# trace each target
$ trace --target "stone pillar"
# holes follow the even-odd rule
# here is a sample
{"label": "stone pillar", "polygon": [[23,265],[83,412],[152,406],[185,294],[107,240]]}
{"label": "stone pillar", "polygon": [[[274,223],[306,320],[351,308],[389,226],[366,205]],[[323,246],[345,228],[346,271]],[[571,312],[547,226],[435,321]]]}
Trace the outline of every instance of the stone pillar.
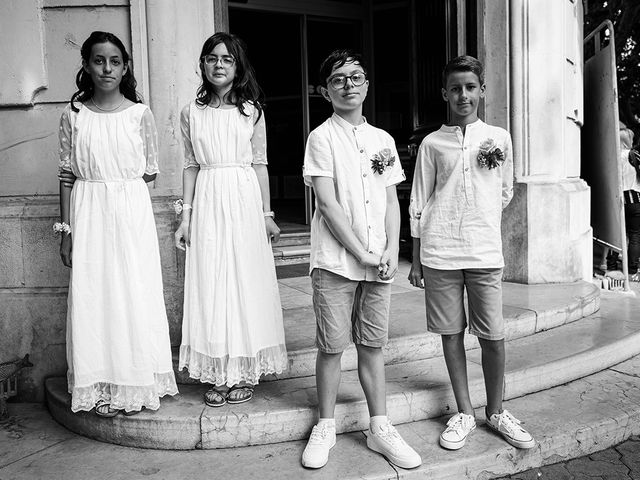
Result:
{"label": "stone pillar", "polygon": [[592,231],[590,225],[590,188],[580,177],[580,127],[582,122],[582,6],[579,0],[486,0],[479,5],[481,22],[479,45],[484,45],[484,59],[487,71],[486,121],[508,128],[511,133],[514,146],[514,198],[503,214],[503,245],[505,260],[505,280],[531,284],[589,280],[592,275]]}

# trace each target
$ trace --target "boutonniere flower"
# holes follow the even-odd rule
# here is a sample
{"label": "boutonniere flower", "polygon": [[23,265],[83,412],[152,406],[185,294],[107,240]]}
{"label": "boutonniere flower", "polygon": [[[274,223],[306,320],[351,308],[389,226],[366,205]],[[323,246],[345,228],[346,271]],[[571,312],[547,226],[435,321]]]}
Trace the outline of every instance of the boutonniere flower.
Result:
{"label": "boutonniere flower", "polygon": [[388,167],[392,167],[395,162],[395,156],[392,155],[392,151],[388,148],[384,148],[377,153],[372,156],[371,161],[371,168],[374,173],[382,174]]}
{"label": "boutonniere flower", "polygon": [[183,201],[182,199],[178,199],[172,203],[173,206],[176,214],[178,215],[182,213],[183,209]]}
{"label": "boutonniere flower", "polygon": [[488,169],[492,169],[502,165],[505,160],[504,154],[493,139],[489,138],[481,143],[479,147],[479,152],[477,158],[479,165]]}

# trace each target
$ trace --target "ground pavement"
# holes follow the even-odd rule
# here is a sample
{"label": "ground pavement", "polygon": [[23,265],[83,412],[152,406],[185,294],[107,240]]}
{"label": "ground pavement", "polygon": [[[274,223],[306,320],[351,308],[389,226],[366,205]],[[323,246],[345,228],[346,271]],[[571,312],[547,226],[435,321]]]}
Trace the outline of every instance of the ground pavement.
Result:
{"label": "ground pavement", "polygon": [[[462,450],[451,452],[438,448],[437,437],[448,417],[435,417],[398,425],[398,431],[421,453],[424,463],[419,469],[405,470],[393,466],[366,448],[366,432],[357,431],[341,434],[327,466],[318,471],[304,470],[298,462],[306,441],[298,440],[244,447],[206,450],[155,450],[102,443],[73,433],[54,421],[44,405],[9,403],[10,419],[0,425],[0,480],[62,479],[66,480],[97,479],[175,479],[228,478],[269,480],[274,479],[377,479],[424,478],[448,480],[501,478],[520,479],[640,479],[640,355],[617,364],[609,363],[564,383],[553,383],[553,388],[532,390],[531,394],[510,396],[504,406],[524,419],[539,443],[530,451],[518,451],[489,431],[483,424],[482,408],[477,409],[478,427]],[[518,376],[528,382],[543,382],[569,368],[580,369],[589,359],[589,352],[602,352],[590,358],[603,362],[606,356],[618,352],[607,351],[605,339],[619,338],[616,349],[622,349],[625,338],[640,330],[637,312],[640,305],[640,297],[603,292],[600,311],[582,320],[551,328],[550,316],[538,315],[536,324],[543,323],[548,330],[512,342],[514,346],[539,342],[526,359],[518,359],[518,350],[512,350],[509,365],[522,363]],[[280,280],[283,306],[308,308],[309,292],[304,279],[304,266],[301,271]],[[575,333],[569,342],[584,345],[587,349],[573,360],[559,356],[557,351],[567,347],[558,340],[562,330]],[[394,289],[396,297],[407,303],[413,294],[422,295],[406,283],[408,267],[405,261]],[[518,285],[510,300],[539,302],[539,288]],[[529,373],[536,359],[546,355],[558,359],[548,362],[535,376]],[[469,353],[470,363],[479,363],[477,350]],[[521,326],[527,323],[527,315],[515,317]],[[555,296],[562,296],[562,286],[555,286]],[[296,341],[307,342],[302,330]],[[130,418],[143,421],[144,413]],[[506,474],[532,468],[522,473]],[[576,311],[565,312],[571,317]]]}

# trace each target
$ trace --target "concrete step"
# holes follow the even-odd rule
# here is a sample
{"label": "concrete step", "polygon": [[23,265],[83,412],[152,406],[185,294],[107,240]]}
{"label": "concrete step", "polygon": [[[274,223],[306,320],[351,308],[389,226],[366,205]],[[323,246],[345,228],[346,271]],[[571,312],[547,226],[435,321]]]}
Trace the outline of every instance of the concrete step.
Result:
{"label": "concrete step", "polygon": [[280,240],[272,245],[274,260],[276,266],[304,263],[308,263],[310,254],[310,233],[306,231],[300,232],[284,233],[280,235]]}
{"label": "concrete step", "polygon": [[[119,416],[109,420],[101,419],[90,413],[72,414],[64,377],[47,380],[48,406],[55,419],[73,431],[92,438],[121,445],[165,449],[212,449],[293,441],[306,438],[316,418],[315,377],[299,377],[261,384],[251,402],[240,405],[228,405],[215,409],[203,405],[202,396],[207,389],[206,385],[183,385],[179,397],[163,400],[161,409],[156,412],[144,412],[132,417]],[[640,320],[627,310],[624,302],[610,303],[606,307],[582,320],[507,342],[507,370],[505,374],[505,399],[512,399],[557,386],[602,370],[640,353]],[[388,413],[396,424],[417,422],[451,413],[455,408],[443,358],[437,357],[386,366]],[[336,412],[338,432],[352,432],[365,429],[368,424],[367,408],[355,371],[343,372]],[[470,393],[476,407],[482,407],[485,401],[479,349],[468,353]]]}
{"label": "concrete step", "polygon": [[310,232],[294,232],[290,233],[281,233],[280,238],[278,242],[274,244],[274,247],[282,247],[296,245],[310,245]]}
{"label": "concrete step", "polygon": [[[246,447],[185,452],[131,448],[101,443],[72,433],[57,424],[41,404],[8,403],[10,418],[4,425],[7,434],[0,436],[0,477],[18,480],[48,479],[83,480],[89,477],[140,480],[155,478],[170,480],[197,478],[214,468],[216,478],[260,479],[333,480],[377,479],[487,480],[591,454],[620,443],[640,432],[640,355],[587,377],[543,391],[505,402],[504,407],[526,422],[526,427],[538,441],[536,447],[526,451],[516,450],[483,426],[483,411],[477,410],[478,427],[470,436],[464,448],[457,451],[447,451],[438,446],[438,437],[448,417],[430,419],[398,426],[399,433],[422,455],[423,465],[411,471],[392,466],[383,457],[366,448],[366,433],[361,431],[338,435],[336,447],[331,450],[329,463],[321,470],[305,470],[299,460],[307,440]],[[614,478],[603,471],[588,472],[596,478]],[[548,470],[548,480],[567,478],[566,471],[555,476]]]}
{"label": "concrete step", "polygon": [[[505,318],[507,341],[523,337],[574,321],[594,313],[599,307],[599,289],[593,285],[585,282],[577,282],[572,284],[527,286],[509,283],[503,284],[503,314]],[[425,335],[426,327],[424,299],[423,291],[412,287],[404,280],[398,279],[398,284],[393,286],[389,330],[389,341],[384,351],[387,365],[442,356],[440,337],[436,335]],[[280,288],[283,298],[283,312],[289,363],[288,370],[278,375],[265,376],[262,381],[268,381],[314,375],[316,351],[315,344],[315,319],[311,301],[311,286],[309,277],[282,279]],[[179,348],[173,350],[174,370],[179,384],[199,384],[198,380],[190,379],[187,371],[178,371]],[[342,355],[342,370],[353,370],[357,368],[356,349],[352,344]],[[469,350],[479,348],[476,336],[466,335],[466,346]],[[291,291],[293,287],[308,294],[294,297]]]}

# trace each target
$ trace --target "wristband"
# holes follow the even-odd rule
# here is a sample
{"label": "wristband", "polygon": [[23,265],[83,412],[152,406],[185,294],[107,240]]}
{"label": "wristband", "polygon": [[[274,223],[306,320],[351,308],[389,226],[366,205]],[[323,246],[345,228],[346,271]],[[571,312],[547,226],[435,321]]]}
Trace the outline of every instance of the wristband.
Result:
{"label": "wristband", "polygon": [[268,211],[263,213],[264,217],[270,217],[274,218],[275,217],[275,213],[272,211]]}

